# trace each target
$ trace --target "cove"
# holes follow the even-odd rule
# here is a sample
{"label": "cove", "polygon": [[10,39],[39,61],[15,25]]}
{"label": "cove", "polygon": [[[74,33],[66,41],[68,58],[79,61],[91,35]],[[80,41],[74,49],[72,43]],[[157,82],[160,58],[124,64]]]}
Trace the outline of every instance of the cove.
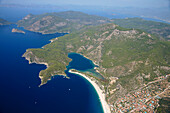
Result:
{"label": "cove", "polygon": [[100,73],[96,72],[96,70],[94,68],[99,66],[96,65],[89,59],[80,54],[76,53],[70,53],[69,52],[68,57],[72,59],[72,60],[67,67],[67,71],[71,69],[73,69],[77,70],[81,72],[84,72],[90,74],[95,77],[99,79],[105,80],[104,79],[104,78]]}

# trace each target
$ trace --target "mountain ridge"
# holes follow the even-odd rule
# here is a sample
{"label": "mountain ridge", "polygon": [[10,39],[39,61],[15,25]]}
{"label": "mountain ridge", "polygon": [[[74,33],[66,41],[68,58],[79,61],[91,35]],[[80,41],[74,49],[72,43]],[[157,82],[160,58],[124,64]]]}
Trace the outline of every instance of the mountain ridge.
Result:
{"label": "mountain ridge", "polygon": [[44,34],[52,34],[57,32],[60,33],[70,33],[80,31],[78,30],[88,29],[93,26],[96,26],[101,24],[112,23],[118,24],[120,26],[124,28],[129,28],[133,29],[133,28],[142,30],[155,35],[156,36],[157,36],[163,40],[170,40],[170,25],[166,23],[151,21],[145,20],[141,18],[135,18],[115,19],[109,19],[105,17],[93,15],[91,15],[84,13],[76,11],[64,11],[66,12],[43,13],[45,14],[36,15],[30,14],[25,17],[17,22],[18,27],[23,27],[26,29],[30,31],[37,32]]}
{"label": "mountain ridge", "polygon": [[152,21],[141,19],[143,18],[139,18],[136,17],[134,18],[117,19],[113,19],[113,21],[116,25],[117,24],[122,27],[129,28],[141,29],[149,33],[154,34],[157,36],[161,37],[167,40],[170,40],[170,24],[159,22]]}
{"label": "mountain ridge", "polygon": [[50,34],[58,32],[59,33],[69,33],[74,32],[81,29],[85,29],[87,26],[96,25],[102,24],[110,22],[110,20],[104,17],[97,16],[93,15],[89,15],[84,13],[72,11],[65,11],[67,12],[63,12],[55,13],[57,12],[51,13],[47,13],[39,15],[34,15],[30,14],[25,17],[21,20],[17,22],[17,24],[19,27],[23,27],[28,30],[36,32],[39,32],[43,34]]}

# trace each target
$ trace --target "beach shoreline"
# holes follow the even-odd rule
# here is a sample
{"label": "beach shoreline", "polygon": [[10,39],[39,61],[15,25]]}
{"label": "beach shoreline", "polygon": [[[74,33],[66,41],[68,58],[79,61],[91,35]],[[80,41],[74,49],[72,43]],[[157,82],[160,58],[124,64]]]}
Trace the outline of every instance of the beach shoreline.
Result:
{"label": "beach shoreline", "polygon": [[79,72],[75,72],[74,69],[70,69],[72,70],[69,70],[69,74],[70,73],[76,74],[81,76],[87,80],[92,84],[96,91],[99,97],[103,110],[104,113],[111,113],[110,108],[105,99],[105,95],[98,85],[94,82],[96,81],[91,80],[90,78],[83,74]]}
{"label": "beach shoreline", "polygon": [[[109,106],[105,99],[106,96],[104,92],[95,81],[85,75],[81,73],[76,71],[77,70],[71,69],[70,68],[69,73],[71,73],[76,74],[81,76],[90,82],[91,84],[95,89],[99,97],[103,110],[104,113],[111,113],[110,107]],[[33,61],[31,61],[27,54],[30,53],[28,54],[33,54],[32,51],[28,51],[28,49],[23,55],[22,57],[26,57],[24,58],[29,61],[29,64],[35,63],[38,64],[42,64],[46,66],[47,69],[49,66],[50,65],[46,62],[40,61],[39,58],[35,58],[35,60]],[[47,84],[42,82],[43,78],[42,75],[41,77],[39,72],[39,77],[41,80],[41,85],[40,83],[39,87],[45,84]],[[67,79],[67,75],[59,74],[66,77]],[[48,81],[52,79],[50,77],[50,79]],[[54,76],[53,74],[52,76]]]}

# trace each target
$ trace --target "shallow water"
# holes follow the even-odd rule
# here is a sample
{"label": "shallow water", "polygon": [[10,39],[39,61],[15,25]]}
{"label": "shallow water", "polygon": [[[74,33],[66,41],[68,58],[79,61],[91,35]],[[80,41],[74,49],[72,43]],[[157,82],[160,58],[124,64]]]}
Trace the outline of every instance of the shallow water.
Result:
{"label": "shallow water", "polygon": [[100,79],[104,80],[104,78],[100,73],[96,72],[97,71],[93,68],[95,67],[99,67],[96,65],[90,60],[84,57],[84,56],[77,53],[70,53],[69,52],[68,57],[72,59],[72,60],[67,67],[67,70],[71,69],[75,69],[78,70],[82,72],[88,73],[94,76],[94,77],[98,77],[96,78]]}

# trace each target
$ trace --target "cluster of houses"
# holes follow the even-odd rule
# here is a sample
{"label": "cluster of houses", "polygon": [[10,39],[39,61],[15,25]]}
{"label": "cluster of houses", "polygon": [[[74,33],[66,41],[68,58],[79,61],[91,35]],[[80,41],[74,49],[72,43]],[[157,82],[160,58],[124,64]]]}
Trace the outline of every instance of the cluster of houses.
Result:
{"label": "cluster of houses", "polygon": [[167,86],[164,86],[165,84],[163,79],[162,81],[154,82],[147,85],[134,92],[129,93],[122,98],[118,98],[114,105],[112,106],[111,106],[113,111],[117,113],[124,113],[128,112],[137,113],[154,113],[155,109],[159,104],[158,105],[159,99],[162,97],[159,97],[159,94],[161,94]]}

